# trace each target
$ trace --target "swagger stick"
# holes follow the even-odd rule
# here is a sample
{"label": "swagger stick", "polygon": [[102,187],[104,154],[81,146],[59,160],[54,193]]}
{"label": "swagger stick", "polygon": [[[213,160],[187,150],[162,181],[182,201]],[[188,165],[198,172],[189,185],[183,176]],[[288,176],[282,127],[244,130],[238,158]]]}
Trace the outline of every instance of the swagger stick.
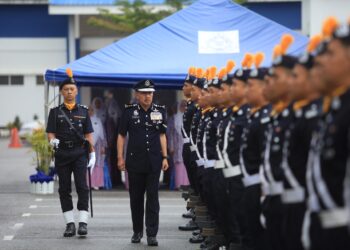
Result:
{"label": "swagger stick", "polygon": [[88,172],[89,184],[89,192],[90,200],[90,204],[91,218],[93,218],[93,205],[92,196],[92,192],[91,177],[91,168],[88,168]]}

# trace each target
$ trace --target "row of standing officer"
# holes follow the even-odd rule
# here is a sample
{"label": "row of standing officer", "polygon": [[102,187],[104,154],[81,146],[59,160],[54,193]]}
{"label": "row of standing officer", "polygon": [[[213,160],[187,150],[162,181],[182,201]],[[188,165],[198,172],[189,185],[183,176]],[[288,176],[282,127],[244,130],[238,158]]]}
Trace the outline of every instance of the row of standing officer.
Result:
{"label": "row of standing officer", "polygon": [[[192,190],[191,198],[200,197],[196,207],[184,216],[194,218],[181,230],[193,230],[198,228],[197,207],[207,206],[207,222],[213,222],[214,237],[203,237],[206,227],[194,232],[190,242],[202,242],[201,249],[216,249],[223,247],[234,249],[349,249],[350,236],[347,228],[350,213],[346,203],[349,199],[349,177],[346,179],[346,169],[349,164],[349,120],[346,115],[349,111],[350,75],[348,70],[350,63],[350,24],[339,24],[333,17],[325,21],[323,39],[317,35],[311,39],[307,51],[298,58],[285,54],[294,39],[288,34],[281,39],[281,43],[275,47],[273,65],[269,68],[260,67],[264,56],[260,52],[253,56],[248,53],[242,63],[242,68],[235,71],[233,75],[229,74],[235,64],[231,62],[215,77],[215,68],[208,69],[206,76],[199,70],[190,72],[186,79],[183,90],[186,97],[190,98],[184,115],[183,134],[185,143],[183,154]],[[254,62],[256,69],[249,69]]]}

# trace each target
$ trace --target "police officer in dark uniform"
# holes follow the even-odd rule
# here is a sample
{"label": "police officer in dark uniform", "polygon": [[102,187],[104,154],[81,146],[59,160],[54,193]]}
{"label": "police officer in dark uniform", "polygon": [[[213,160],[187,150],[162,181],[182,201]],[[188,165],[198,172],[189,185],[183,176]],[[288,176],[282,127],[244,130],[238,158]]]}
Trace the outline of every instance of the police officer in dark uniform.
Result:
{"label": "police officer in dark uniform", "polygon": [[82,236],[87,234],[89,191],[86,181],[86,175],[87,167],[93,168],[95,161],[95,153],[93,147],[93,141],[92,136],[93,130],[87,107],[75,103],[75,98],[78,92],[75,80],[73,78],[72,71],[67,69],[68,78],[61,83],[60,87],[60,91],[64,99],[64,103],[50,110],[46,130],[50,143],[55,150],[55,165],[59,180],[59,193],[61,206],[66,224],[66,229],[64,233],[64,237],[73,237],[76,233],[73,211],[73,206],[71,192],[71,175],[74,175],[76,189],[78,196],[77,208],[79,211],[79,223],[78,234]]}
{"label": "police officer in dark uniform", "polygon": [[[136,93],[137,104],[126,105],[120,124],[118,140],[118,167],[121,171],[128,170],[129,185],[130,203],[132,215],[133,229],[134,233],[131,239],[132,243],[139,243],[143,235],[144,199],[145,191],[147,196],[146,203],[146,216],[145,220],[148,246],[157,246],[158,242],[156,236],[158,232],[159,218],[159,201],[158,192],[160,171],[169,169],[168,161],[166,135],[166,111],[164,106],[157,105],[153,103],[153,94],[155,87],[152,80],[142,80],[133,87]],[[124,160],[124,147],[127,134],[128,136],[128,144],[126,154],[126,160]]]}
{"label": "police officer in dark uniform", "polygon": [[[183,115],[183,125],[181,129],[184,143],[183,148],[182,156],[183,156],[184,165],[185,165],[191,188],[190,193],[194,194],[196,193],[195,178],[195,174],[194,167],[191,163],[191,152],[190,148],[191,144],[190,139],[190,132],[192,120],[194,114],[197,108],[196,103],[191,97],[192,86],[195,80],[194,71],[193,73],[194,68],[190,68],[190,70],[185,80],[183,87],[183,91],[185,98],[187,98],[186,108]],[[183,218],[194,218],[194,210],[192,207],[187,213],[183,214]],[[188,193],[187,199],[189,195]]]}
{"label": "police officer in dark uniform", "polygon": [[254,68],[250,73],[248,81],[248,88],[246,94],[247,101],[251,108],[248,117],[248,125],[243,129],[242,140],[240,150],[240,165],[242,170],[244,189],[242,197],[243,221],[246,229],[244,235],[242,235],[242,244],[245,249],[257,250],[258,249],[264,249],[264,231],[260,223],[261,205],[261,182],[259,173],[261,164],[263,163],[263,158],[261,152],[263,152],[265,145],[265,134],[269,120],[271,106],[264,97],[263,92],[265,84],[264,78],[267,73],[268,69],[257,65],[255,70]]}
{"label": "police officer in dark uniform", "polygon": [[[321,113],[321,101],[319,94],[312,84],[313,79],[310,74],[310,70],[313,66],[314,58],[309,51],[300,56],[296,64],[293,69],[292,77],[290,79],[290,94],[293,101],[293,118],[286,132],[285,142],[283,148],[283,153],[282,168],[284,172],[284,189],[281,197],[283,205],[283,231],[286,249],[294,250],[303,249],[301,238],[302,225],[306,208],[306,171],[309,147],[310,147],[311,136],[316,126]],[[313,44],[314,39],[311,39],[309,44]]]}
{"label": "police officer in dark uniform", "polygon": [[[230,60],[227,64],[226,71],[221,80],[219,98],[222,107],[220,115],[221,119],[217,127],[216,140],[216,145],[217,159],[215,163],[213,176],[212,177],[213,180],[214,198],[217,210],[216,221],[217,226],[224,236],[224,240],[218,243],[223,246],[228,246],[230,242],[233,235],[235,234],[236,228],[232,226],[232,212],[230,208],[230,200],[228,195],[226,182],[222,172],[222,170],[225,166],[222,154],[223,149],[224,145],[224,136],[226,127],[230,120],[232,112],[232,108],[234,104],[232,97],[232,75],[228,74],[232,69],[233,67],[229,68]],[[211,246],[215,246],[214,242]]]}
{"label": "police officer in dark uniform", "polygon": [[[247,118],[249,111],[249,105],[247,104],[246,95],[247,82],[250,72],[249,66],[242,63],[243,68],[236,70],[233,77],[232,92],[232,98],[235,105],[232,109],[229,121],[226,126],[224,136],[224,144],[222,153],[225,164],[225,166],[222,170],[226,182],[229,198],[231,214],[230,225],[235,230],[229,239],[230,243],[230,249],[239,249],[241,246],[241,237],[245,231],[245,227],[243,222],[242,207],[241,200],[244,187],[242,181],[242,173],[240,168],[239,155],[242,138],[243,129],[247,126]],[[246,55],[244,61],[251,57]]]}
{"label": "police officer in dark uniform", "polygon": [[[192,182],[194,182],[194,193],[190,196],[190,200],[187,204],[188,209],[194,209],[193,203],[197,202],[199,198],[198,194],[198,190],[197,173],[197,165],[198,157],[197,150],[198,152],[196,139],[197,139],[198,126],[201,118],[201,109],[198,105],[197,102],[202,90],[205,79],[202,76],[202,69],[198,69],[196,73],[196,77],[193,82],[191,90],[191,101],[195,102],[194,107],[195,109],[192,117],[190,130],[188,135],[190,140],[190,146],[189,144],[190,150],[190,174],[193,175]],[[186,231],[192,231],[198,229],[198,227],[192,218],[188,223],[183,226],[179,226],[179,230]],[[197,199],[197,201],[191,200],[193,199]]]}
{"label": "police officer in dark uniform", "polygon": [[283,191],[283,170],[281,166],[283,153],[283,147],[285,140],[285,134],[292,118],[292,110],[288,84],[291,73],[297,59],[288,55],[280,55],[274,60],[273,65],[269,70],[269,75],[267,78],[267,83],[265,89],[266,96],[268,100],[272,105],[271,120],[268,126],[266,138],[266,146],[264,152],[264,159],[263,170],[264,174],[263,183],[263,192],[266,197],[263,203],[263,212],[266,218],[267,236],[267,240],[270,245],[268,248],[272,250],[276,249],[285,249],[282,233],[282,223],[283,217],[282,210],[281,195]]}
{"label": "police officer in dark uniform", "polygon": [[311,249],[332,249],[337,250],[350,248],[350,239],[348,230],[349,216],[348,212],[345,207],[344,190],[344,181],[347,165],[349,165],[349,155],[350,121],[349,117],[350,109],[350,24],[344,24],[337,27],[334,31],[330,40],[325,48],[324,52],[315,58],[315,63],[320,70],[321,78],[320,91],[324,96],[323,110],[324,114],[319,123],[318,127],[311,140],[311,146],[309,154],[309,174],[307,180],[309,194],[308,207],[311,213],[317,215],[320,225],[317,225],[317,221],[312,219],[310,227],[312,237],[312,228],[321,226],[320,237],[316,238],[316,234],[311,239]]}

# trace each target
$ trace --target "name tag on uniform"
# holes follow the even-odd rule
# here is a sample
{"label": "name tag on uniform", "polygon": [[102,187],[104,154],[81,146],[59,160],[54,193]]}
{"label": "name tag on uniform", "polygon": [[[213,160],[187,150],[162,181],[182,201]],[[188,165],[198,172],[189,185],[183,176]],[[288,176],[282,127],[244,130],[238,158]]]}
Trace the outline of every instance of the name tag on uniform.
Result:
{"label": "name tag on uniform", "polygon": [[159,112],[151,112],[150,117],[152,121],[158,120],[162,120],[162,114]]}
{"label": "name tag on uniform", "polygon": [[85,119],[87,117],[81,116],[74,116],[74,118],[81,119]]}

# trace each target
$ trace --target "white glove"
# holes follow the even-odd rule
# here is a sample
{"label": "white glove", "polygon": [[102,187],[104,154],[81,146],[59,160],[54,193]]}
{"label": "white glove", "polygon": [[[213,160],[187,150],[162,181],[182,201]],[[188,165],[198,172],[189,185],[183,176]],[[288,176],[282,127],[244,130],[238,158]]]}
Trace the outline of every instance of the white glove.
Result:
{"label": "white glove", "polygon": [[54,139],[51,139],[49,143],[50,143],[50,145],[54,148],[58,148],[58,146],[60,142],[60,140],[56,138],[52,138]]}
{"label": "white glove", "polygon": [[95,152],[91,152],[89,155],[88,169],[89,168],[91,168],[91,172],[92,171],[95,165],[96,161],[96,157]]}

